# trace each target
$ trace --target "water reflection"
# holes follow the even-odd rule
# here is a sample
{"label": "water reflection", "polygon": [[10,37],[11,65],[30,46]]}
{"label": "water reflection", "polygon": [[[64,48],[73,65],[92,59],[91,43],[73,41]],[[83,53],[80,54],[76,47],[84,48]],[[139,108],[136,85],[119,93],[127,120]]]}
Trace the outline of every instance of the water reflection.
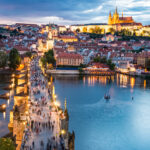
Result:
{"label": "water reflection", "polygon": [[75,83],[73,84],[78,84],[79,81],[83,81],[81,82],[85,85],[87,84],[88,86],[92,86],[92,87],[96,85],[95,84],[99,83],[97,84],[105,85],[105,86],[111,83],[113,83],[117,85],[119,87],[124,88],[131,87],[132,89],[136,86],[138,86],[138,87],[146,89],[146,88],[150,88],[150,80],[137,77],[134,77],[126,75],[120,74],[115,74],[117,75],[109,76],[75,76],[77,75],[73,76],[67,75],[62,76],[56,75],[54,78],[55,81],[55,78],[59,79],[60,82],[65,82],[69,80],[71,80]]}
{"label": "water reflection", "polygon": [[[114,76],[109,77],[107,76],[85,76],[81,77],[75,76],[69,76],[59,77],[55,76],[55,86],[58,97],[61,100],[67,97],[68,101],[68,109],[70,116],[70,129],[75,130],[76,136],[76,150],[85,149],[90,150],[94,149],[99,150],[99,149],[104,150],[134,150],[132,149],[141,150],[149,150],[150,146],[149,140],[150,138],[150,103],[149,99],[150,95],[150,80],[141,78],[124,75],[117,74]],[[104,95],[107,90],[111,94],[111,99],[108,104],[104,99]]]}
{"label": "water reflection", "polygon": [[130,81],[131,88],[134,88],[135,83],[135,79],[136,78],[132,77],[131,76]]}
{"label": "water reflection", "polygon": [[6,117],[6,112],[3,112],[3,118],[5,121]]}
{"label": "water reflection", "polygon": [[9,107],[10,101],[10,99],[7,100],[7,104]]}
{"label": "water reflection", "polygon": [[6,104],[7,107],[5,112],[1,112],[0,115],[0,137],[6,135],[8,133],[9,133],[8,125],[9,121],[10,111],[13,107],[13,101],[11,100],[13,97],[15,81],[15,80],[14,76],[12,79],[12,76],[9,74],[0,74],[0,93],[1,95],[6,94],[8,97],[8,99],[0,99],[0,104]]}
{"label": "water reflection", "polygon": [[146,80],[144,80],[144,90],[146,87]]}

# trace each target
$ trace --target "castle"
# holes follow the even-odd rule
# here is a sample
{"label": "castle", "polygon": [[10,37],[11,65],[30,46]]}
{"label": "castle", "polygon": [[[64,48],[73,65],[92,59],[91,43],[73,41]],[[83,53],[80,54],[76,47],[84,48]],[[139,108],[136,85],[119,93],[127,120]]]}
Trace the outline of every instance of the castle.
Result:
{"label": "castle", "polygon": [[117,6],[115,12],[112,17],[111,12],[109,14],[108,24],[110,25],[117,24],[130,24],[135,23],[132,17],[125,17],[124,18],[123,13],[122,11],[122,15],[120,18],[117,10]]}

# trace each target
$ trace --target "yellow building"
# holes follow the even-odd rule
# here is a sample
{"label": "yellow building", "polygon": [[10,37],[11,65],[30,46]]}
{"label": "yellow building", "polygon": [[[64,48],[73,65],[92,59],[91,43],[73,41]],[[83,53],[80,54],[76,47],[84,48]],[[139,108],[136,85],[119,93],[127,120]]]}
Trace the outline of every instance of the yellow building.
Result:
{"label": "yellow building", "polygon": [[110,12],[108,20],[108,24],[110,25],[117,24],[122,24],[135,23],[132,17],[125,17],[124,18],[123,13],[122,11],[122,15],[120,18],[117,10],[117,8],[116,8],[115,12],[112,17],[111,13],[112,12]]}

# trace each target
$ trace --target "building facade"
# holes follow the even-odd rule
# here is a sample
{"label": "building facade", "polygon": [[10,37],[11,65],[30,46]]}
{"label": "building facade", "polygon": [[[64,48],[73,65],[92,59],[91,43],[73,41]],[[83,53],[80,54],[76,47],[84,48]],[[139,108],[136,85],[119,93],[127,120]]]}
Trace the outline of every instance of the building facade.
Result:
{"label": "building facade", "polygon": [[56,65],[59,66],[80,66],[80,64],[83,64],[83,57],[79,54],[78,54],[64,53],[66,52],[62,53],[59,53],[56,59]]}
{"label": "building facade", "polygon": [[132,17],[125,17],[124,18],[123,13],[122,11],[122,15],[123,16],[119,17],[119,14],[116,7],[115,13],[114,13],[112,17],[111,13],[110,11],[108,22],[109,25],[116,24],[124,24],[131,23],[135,23]]}

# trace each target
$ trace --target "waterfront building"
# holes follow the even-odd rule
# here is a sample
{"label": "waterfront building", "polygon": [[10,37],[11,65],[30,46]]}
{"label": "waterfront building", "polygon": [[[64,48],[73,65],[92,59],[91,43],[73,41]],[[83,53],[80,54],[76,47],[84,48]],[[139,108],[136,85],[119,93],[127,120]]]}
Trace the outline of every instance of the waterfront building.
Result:
{"label": "waterfront building", "polygon": [[80,66],[80,64],[83,64],[83,57],[79,54],[78,54],[64,53],[66,52],[62,53],[59,53],[56,59],[56,65],[59,66]]}
{"label": "waterfront building", "polygon": [[143,67],[147,67],[149,65],[150,61],[150,52],[143,52],[139,54],[138,53],[137,60],[137,65],[142,65]]}

